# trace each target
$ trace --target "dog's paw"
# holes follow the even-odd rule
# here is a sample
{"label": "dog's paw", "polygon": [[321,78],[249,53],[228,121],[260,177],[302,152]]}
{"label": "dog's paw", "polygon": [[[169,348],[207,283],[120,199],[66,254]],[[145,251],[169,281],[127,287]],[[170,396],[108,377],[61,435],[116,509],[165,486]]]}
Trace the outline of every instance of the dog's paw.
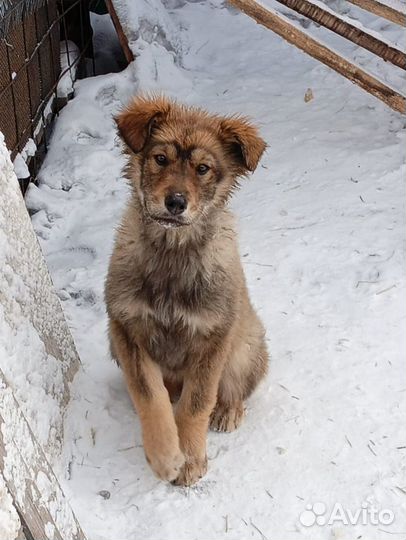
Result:
{"label": "dog's paw", "polygon": [[156,452],[146,454],[146,459],[156,476],[162,480],[170,482],[176,479],[180,474],[185,463],[185,458],[182,452],[178,449],[170,453],[161,454]]}
{"label": "dog's paw", "polygon": [[207,470],[207,455],[202,459],[187,459],[182,468],[178,476],[172,483],[178,486],[191,486],[197,482],[206,474]]}
{"label": "dog's paw", "polygon": [[213,430],[223,432],[231,432],[237,429],[242,422],[244,415],[244,405],[242,401],[234,405],[223,405],[217,404],[210,418],[210,428]]}

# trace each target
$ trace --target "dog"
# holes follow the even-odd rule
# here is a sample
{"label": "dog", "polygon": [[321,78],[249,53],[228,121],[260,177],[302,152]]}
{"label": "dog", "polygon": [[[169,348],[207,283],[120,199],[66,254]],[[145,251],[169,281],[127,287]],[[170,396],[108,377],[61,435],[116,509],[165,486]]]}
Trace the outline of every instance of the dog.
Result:
{"label": "dog", "polygon": [[[226,205],[240,178],[255,170],[266,146],[255,127],[245,118],[235,116],[225,117],[210,114],[197,108],[187,107],[161,96],[139,96],[115,117],[119,133],[125,144],[128,161],[124,174],[132,187],[132,194],[118,230],[106,281],[105,293],[112,356],[122,368],[129,393],[140,419],[146,459],[157,476],[176,485],[191,486],[207,472],[206,439],[208,428],[226,432],[234,431],[241,423],[244,413],[244,403],[267,372],[268,360],[264,329],[250,302],[238,250],[234,220]],[[171,403],[177,394],[179,398],[174,410]]]}

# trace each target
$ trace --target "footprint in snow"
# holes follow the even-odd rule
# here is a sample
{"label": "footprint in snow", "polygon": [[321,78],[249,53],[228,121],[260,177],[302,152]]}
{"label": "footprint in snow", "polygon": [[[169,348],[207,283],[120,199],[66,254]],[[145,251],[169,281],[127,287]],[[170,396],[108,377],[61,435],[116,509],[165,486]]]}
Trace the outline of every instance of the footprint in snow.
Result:
{"label": "footprint in snow", "polygon": [[86,246],[80,246],[65,249],[48,254],[47,261],[51,272],[64,268],[67,270],[75,268],[86,268],[93,262],[96,256],[96,253],[94,249]]}
{"label": "footprint in snow", "polygon": [[82,131],[77,134],[76,139],[79,144],[86,145],[91,145],[100,144],[102,138],[99,134],[95,133],[91,133],[83,131]]}
{"label": "footprint in snow", "polygon": [[103,88],[99,90],[95,97],[96,101],[105,108],[110,111],[119,107],[120,101],[116,96],[117,89],[115,85],[111,85]]}

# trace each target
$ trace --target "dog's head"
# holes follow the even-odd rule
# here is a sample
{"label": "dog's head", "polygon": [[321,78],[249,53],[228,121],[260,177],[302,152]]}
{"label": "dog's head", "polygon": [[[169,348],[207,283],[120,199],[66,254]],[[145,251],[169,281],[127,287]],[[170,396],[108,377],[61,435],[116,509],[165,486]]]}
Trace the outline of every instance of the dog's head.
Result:
{"label": "dog's head", "polygon": [[130,176],[143,204],[143,208],[149,217],[165,227],[188,225],[209,214],[211,208],[223,206],[236,184],[238,177],[245,175],[256,168],[266,145],[259,135],[257,130],[245,118],[210,115],[201,110],[180,105],[161,97],[150,98],[138,97],[115,118],[122,138],[130,150],[131,160],[135,167],[130,167]]}

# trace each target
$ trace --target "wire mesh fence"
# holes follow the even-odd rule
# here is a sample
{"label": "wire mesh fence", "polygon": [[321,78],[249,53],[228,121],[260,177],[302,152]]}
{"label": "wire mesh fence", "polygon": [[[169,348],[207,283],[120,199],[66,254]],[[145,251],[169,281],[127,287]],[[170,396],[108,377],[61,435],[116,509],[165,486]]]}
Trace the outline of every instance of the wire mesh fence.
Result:
{"label": "wire mesh fence", "polygon": [[[4,0],[0,0],[0,127],[13,160],[20,153],[32,153],[29,165],[31,176],[35,174],[47,149],[50,121],[63,105],[73,91],[73,81],[78,76],[82,77],[94,73],[94,65],[91,28],[89,10],[92,4],[92,0]],[[24,192],[27,179],[20,181]]]}

